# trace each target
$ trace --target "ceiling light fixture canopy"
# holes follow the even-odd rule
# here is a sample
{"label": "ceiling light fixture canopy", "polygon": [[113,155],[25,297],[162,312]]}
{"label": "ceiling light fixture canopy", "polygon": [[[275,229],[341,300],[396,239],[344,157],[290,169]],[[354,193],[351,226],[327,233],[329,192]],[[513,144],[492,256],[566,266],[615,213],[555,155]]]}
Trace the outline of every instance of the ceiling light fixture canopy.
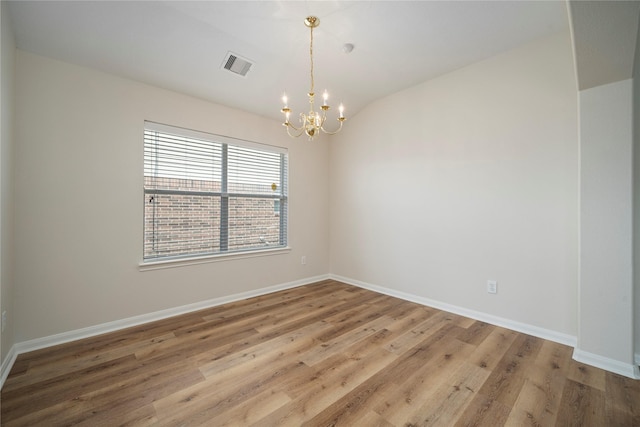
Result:
{"label": "ceiling light fixture canopy", "polygon": [[346,119],[344,115],[344,107],[340,103],[338,120],[339,124],[338,130],[332,131],[327,131],[324,127],[327,111],[331,108],[328,104],[328,92],[325,90],[323,94],[323,105],[319,108],[323,111],[319,112],[314,111],[314,76],[313,47],[313,29],[319,26],[320,22],[319,18],[312,16],[308,16],[304,21],[305,25],[310,29],[310,89],[308,94],[310,109],[309,114],[300,113],[300,128],[296,127],[289,121],[291,110],[288,106],[288,99],[285,92],[282,99],[285,106],[281,110],[285,115],[285,120],[283,124],[286,127],[288,135],[292,137],[300,137],[303,133],[308,136],[310,141],[321,131],[328,134],[335,134],[341,130],[343,123]]}

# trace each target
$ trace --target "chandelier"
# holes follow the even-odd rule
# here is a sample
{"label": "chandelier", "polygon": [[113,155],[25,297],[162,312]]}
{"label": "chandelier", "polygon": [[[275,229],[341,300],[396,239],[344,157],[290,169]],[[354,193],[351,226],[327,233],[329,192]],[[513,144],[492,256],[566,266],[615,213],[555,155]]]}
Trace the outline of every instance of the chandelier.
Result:
{"label": "chandelier", "polygon": [[314,81],[313,42],[313,29],[319,26],[320,22],[319,18],[312,16],[308,16],[304,21],[305,25],[310,29],[310,89],[308,93],[310,108],[308,114],[300,113],[300,127],[296,127],[289,121],[291,110],[288,106],[286,92],[282,99],[284,106],[281,110],[285,115],[285,120],[283,124],[286,128],[287,132],[290,137],[300,137],[303,133],[308,136],[310,141],[321,131],[328,134],[335,134],[341,130],[343,123],[346,119],[344,116],[344,108],[341,103],[339,107],[339,118],[338,116],[339,127],[334,131],[329,131],[324,128],[327,111],[331,108],[328,104],[328,94],[326,89],[323,94],[323,104],[321,107],[321,112],[314,111],[314,100],[315,96],[314,89]]}

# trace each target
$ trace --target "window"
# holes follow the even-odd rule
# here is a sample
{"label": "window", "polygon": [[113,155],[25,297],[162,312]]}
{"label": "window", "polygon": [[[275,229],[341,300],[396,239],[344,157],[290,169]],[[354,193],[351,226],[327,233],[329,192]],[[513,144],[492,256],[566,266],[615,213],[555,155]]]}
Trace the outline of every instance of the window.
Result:
{"label": "window", "polygon": [[287,186],[288,162],[286,149],[153,123],[145,122],[144,138],[144,261],[150,261],[169,258],[200,256],[287,247]]}

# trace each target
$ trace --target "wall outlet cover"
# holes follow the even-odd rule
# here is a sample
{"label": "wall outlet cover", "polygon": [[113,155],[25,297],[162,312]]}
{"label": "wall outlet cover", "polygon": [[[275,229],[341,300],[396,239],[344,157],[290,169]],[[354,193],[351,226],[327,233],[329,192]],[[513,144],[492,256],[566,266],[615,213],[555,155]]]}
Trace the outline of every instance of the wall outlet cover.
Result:
{"label": "wall outlet cover", "polygon": [[488,280],[487,283],[487,292],[489,293],[496,294],[497,292],[497,281],[493,280]]}

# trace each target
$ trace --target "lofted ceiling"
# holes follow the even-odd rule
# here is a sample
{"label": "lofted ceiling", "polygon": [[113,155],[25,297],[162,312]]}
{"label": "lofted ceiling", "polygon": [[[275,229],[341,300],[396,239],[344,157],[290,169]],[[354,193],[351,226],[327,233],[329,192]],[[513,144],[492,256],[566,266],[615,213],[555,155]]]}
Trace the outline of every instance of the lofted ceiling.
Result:
{"label": "lofted ceiling", "polygon": [[[369,103],[384,96],[556,32],[569,30],[566,1],[279,1],[11,1],[8,5],[18,49],[101,70],[279,120],[282,94],[286,89],[294,113],[307,109],[306,93],[309,89],[309,31],[302,22],[307,15],[319,16],[321,24],[314,32],[314,53],[316,93],[329,90],[331,104],[345,103],[347,117],[354,115]],[[229,51],[254,63],[245,78],[221,68]],[[343,47],[347,42],[355,45],[352,53],[345,53]]]}

